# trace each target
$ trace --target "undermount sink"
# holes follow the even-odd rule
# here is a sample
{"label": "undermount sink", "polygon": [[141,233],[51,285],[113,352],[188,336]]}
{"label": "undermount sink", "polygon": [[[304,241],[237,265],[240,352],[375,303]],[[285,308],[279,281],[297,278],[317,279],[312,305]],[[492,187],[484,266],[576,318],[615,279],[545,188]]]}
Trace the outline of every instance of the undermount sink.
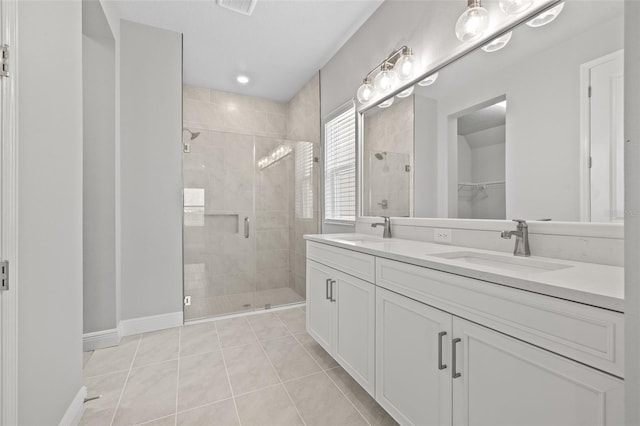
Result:
{"label": "undermount sink", "polygon": [[344,236],[334,238],[336,241],[352,243],[373,243],[384,242],[384,240],[378,237],[367,237],[360,235],[354,236]]}
{"label": "undermount sink", "polygon": [[477,265],[510,271],[530,274],[561,270],[573,267],[572,265],[550,262],[527,258],[519,257],[513,257],[476,252],[464,251],[453,252],[434,254],[430,256],[463,262],[469,264]]}

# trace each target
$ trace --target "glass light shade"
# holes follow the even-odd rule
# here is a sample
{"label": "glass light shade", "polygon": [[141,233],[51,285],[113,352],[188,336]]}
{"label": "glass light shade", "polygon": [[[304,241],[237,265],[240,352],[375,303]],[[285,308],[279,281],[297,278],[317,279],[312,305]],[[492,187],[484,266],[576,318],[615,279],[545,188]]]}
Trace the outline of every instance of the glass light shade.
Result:
{"label": "glass light shade", "polygon": [[494,52],[499,50],[505,47],[509,42],[512,36],[512,32],[508,32],[508,33],[491,41],[491,42],[482,47],[482,50],[486,52]]}
{"label": "glass light shade", "polygon": [[413,75],[415,68],[415,60],[412,54],[411,53],[407,54],[404,54],[399,58],[394,67],[396,75],[399,80],[404,81],[409,80]]}
{"label": "glass light shade", "polygon": [[381,70],[376,76],[374,80],[374,85],[375,89],[381,92],[385,92],[392,88],[395,82],[395,77],[393,72],[389,70]]}
{"label": "glass light shade", "polygon": [[487,29],[489,25],[489,14],[487,10],[480,6],[468,8],[458,19],[455,26],[456,37],[463,42],[470,42],[479,39]]}
{"label": "glass light shade", "polygon": [[360,103],[365,103],[369,102],[372,98],[375,92],[373,85],[369,82],[365,82],[357,89],[357,98]]}
{"label": "glass light shade", "polygon": [[412,86],[407,89],[404,90],[396,95],[396,97],[401,98],[405,98],[409,96],[413,93],[414,89],[414,86]]}
{"label": "glass light shade", "polygon": [[556,6],[546,11],[541,13],[526,23],[529,27],[540,27],[546,25],[550,23],[557,18],[557,17],[562,11],[564,7],[564,1]]}
{"label": "glass light shade", "polygon": [[502,11],[508,14],[514,15],[522,12],[526,10],[532,6],[535,0],[499,0],[499,6]]}
{"label": "glass light shade", "polygon": [[392,105],[394,101],[394,97],[392,97],[383,102],[378,105],[379,108],[387,108]]}
{"label": "glass light shade", "polygon": [[428,76],[424,79],[419,82],[418,85],[423,86],[427,86],[431,85],[437,80],[439,73],[435,73]]}

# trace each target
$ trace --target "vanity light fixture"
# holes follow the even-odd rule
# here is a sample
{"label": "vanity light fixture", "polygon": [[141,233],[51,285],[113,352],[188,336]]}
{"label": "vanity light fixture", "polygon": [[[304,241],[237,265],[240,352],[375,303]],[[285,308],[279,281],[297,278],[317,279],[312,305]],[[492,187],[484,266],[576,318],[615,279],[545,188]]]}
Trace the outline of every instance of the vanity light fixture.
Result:
{"label": "vanity light fixture", "polygon": [[521,13],[530,8],[533,4],[535,0],[499,0],[499,6],[501,10],[507,14],[514,15]]}
{"label": "vanity light fixture", "polygon": [[[411,79],[415,72],[415,61],[411,49],[406,46],[405,45],[393,52],[367,74],[363,80],[363,84],[357,89],[357,98],[360,103],[364,104],[369,102],[375,94],[383,94],[393,88],[397,80],[402,81],[406,81]],[[374,78],[371,77],[377,72]]]}
{"label": "vanity light fixture", "polygon": [[429,86],[433,84],[437,80],[439,73],[437,72],[435,73],[430,75],[425,78],[419,82],[418,81],[418,85],[423,86]]}
{"label": "vanity light fixture", "polygon": [[458,39],[463,42],[471,42],[477,40],[483,36],[489,25],[489,13],[481,4],[481,0],[468,0],[468,7],[458,19],[455,26],[455,32]]}
{"label": "vanity light fixture", "polygon": [[414,89],[414,86],[412,86],[404,90],[396,95],[397,98],[405,98],[409,96],[413,93]]}
{"label": "vanity light fixture", "polygon": [[390,107],[393,103],[394,101],[394,97],[392,97],[383,102],[378,105],[379,108],[386,108]]}
{"label": "vanity light fixture", "polygon": [[543,26],[548,24],[555,20],[562,11],[564,7],[565,3],[563,2],[554,7],[537,15],[537,16],[525,23],[529,26],[534,28]]}
{"label": "vanity light fixture", "polygon": [[237,82],[241,84],[245,85],[249,83],[250,79],[248,76],[244,75],[241,74],[236,77]]}
{"label": "vanity light fixture", "polygon": [[505,47],[509,42],[513,33],[510,31],[502,36],[495,39],[490,42],[482,47],[483,51],[491,53],[491,52],[495,52]]}

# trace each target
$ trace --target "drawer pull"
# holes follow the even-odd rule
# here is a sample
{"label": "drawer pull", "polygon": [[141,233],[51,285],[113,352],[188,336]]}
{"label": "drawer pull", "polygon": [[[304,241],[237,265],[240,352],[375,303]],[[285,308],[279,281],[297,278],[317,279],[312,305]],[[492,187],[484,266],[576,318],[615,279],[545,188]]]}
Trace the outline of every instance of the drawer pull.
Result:
{"label": "drawer pull", "polygon": [[442,338],[447,335],[447,331],[443,331],[438,333],[438,368],[439,370],[443,370],[447,368],[447,365],[442,363],[442,357],[443,359],[442,352],[443,349],[442,344]]}
{"label": "drawer pull", "polygon": [[329,287],[331,280],[330,278],[326,279],[325,294],[325,296],[326,300],[330,300],[329,289]]}
{"label": "drawer pull", "polygon": [[330,300],[331,302],[335,302],[336,300],[334,297],[334,285],[336,282],[335,280],[331,280],[330,285],[331,290],[330,293]]}
{"label": "drawer pull", "polygon": [[457,369],[456,365],[457,357],[456,348],[456,344],[462,340],[461,338],[456,338],[452,340],[452,378],[457,378],[461,376],[461,373],[457,372],[456,369]]}

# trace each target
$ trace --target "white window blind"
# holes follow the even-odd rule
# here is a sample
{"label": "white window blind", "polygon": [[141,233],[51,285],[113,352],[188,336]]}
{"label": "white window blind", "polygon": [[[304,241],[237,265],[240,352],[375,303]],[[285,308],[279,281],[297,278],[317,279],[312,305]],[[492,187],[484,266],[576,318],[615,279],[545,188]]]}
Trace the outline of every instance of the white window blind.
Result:
{"label": "white window blind", "polygon": [[297,142],[295,145],[295,215],[297,219],[313,219],[313,144],[310,142]]}
{"label": "white window blind", "polygon": [[352,104],[348,109],[340,113],[325,124],[325,219],[341,221],[355,221],[356,199],[355,142],[355,108]]}

